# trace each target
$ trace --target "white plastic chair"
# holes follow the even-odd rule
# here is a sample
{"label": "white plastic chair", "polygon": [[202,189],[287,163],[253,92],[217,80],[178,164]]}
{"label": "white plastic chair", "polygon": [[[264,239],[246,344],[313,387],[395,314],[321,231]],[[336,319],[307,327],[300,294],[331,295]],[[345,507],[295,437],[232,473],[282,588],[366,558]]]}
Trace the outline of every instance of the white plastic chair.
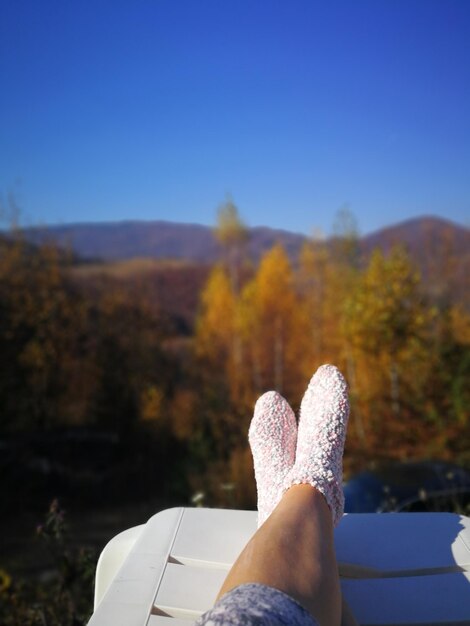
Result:
{"label": "white plastic chair", "polygon": [[[189,626],[198,616],[212,605],[228,570],[256,528],[256,513],[249,511],[189,508],[174,508],[157,513],[145,524],[125,531],[111,540],[100,555],[96,575],[95,610],[88,626]],[[358,621],[363,625],[433,625],[470,624],[470,518],[449,513],[402,513],[398,514],[350,514],[345,516],[335,531],[335,540],[340,569],[342,590]]]}

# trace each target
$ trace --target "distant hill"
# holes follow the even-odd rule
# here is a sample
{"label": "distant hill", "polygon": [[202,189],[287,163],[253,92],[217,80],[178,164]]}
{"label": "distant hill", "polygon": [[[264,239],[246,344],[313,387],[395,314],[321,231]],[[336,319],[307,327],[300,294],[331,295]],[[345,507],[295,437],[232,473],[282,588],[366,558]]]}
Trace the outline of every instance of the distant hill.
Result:
{"label": "distant hill", "polygon": [[[69,247],[81,258],[89,260],[118,261],[137,258],[170,259],[182,259],[194,262],[210,263],[220,258],[221,250],[210,227],[194,224],[184,224],[161,221],[124,221],[113,223],[87,223],[24,229],[24,234],[29,241],[35,244],[50,240],[62,247]],[[467,254],[470,249],[470,229],[437,217],[420,217],[385,228],[361,238],[359,246],[366,257],[376,246],[386,251],[395,243],[404,243],[417,260],[422,252],[431,248],[444,240],[451,240],[458,251]],[[291,258],[295,259],[307,238],[300,234],[263,227],[250,228],[248,251],[252,259],[256,261],[278,241],[283,245]]]}
{"label": "distant hill", "polygon": [[[106,261],[115,261],[136,258],[173,259],[181,259],[205,263],[217,260],[221,253],[221,249],[210,227],[194,224],[184,224],[161,221],[125,221],[113,223],[92,223],[74,224],[27,229],[23,231],[28,240],[36,244],[46,241],[53,241],[62,247],[69,247],[84,259],[100,259]],[[277,242],[281,242],[290,254],[295,254],[305,239],[302,235],[261,227],[250,229],[250,239],[248,245],[249,255],[256,259]]]}
{"label": "distant hill", "polygon": [[364,253],[368,254],[375,248],[380,248],[387,253],[394,244],[400,243],[406,246],[414,258],[418,258],[424,253],[435,247],[452,243],[456,250],[466,253],[470,253],[470,229],[441,218],[423,216],[423,217],[411,219],[379,230],[363,238],[361,244]]}
{"label": "distant hill", "polygon": [[[210,265],[220,257],[221,251],[211,228],[198,225],[163,222],[122,222],[107,224],[78,224],[25,230],[24,234],[34,250],[34,245],[49,240],[55,241],[59,246],[72,248],[74,253],[72,260],[67,256],[68,273],[74,284],[92,298],[111,287],[127,293],[130,299],[146,297],[149,309],[159,313],[180,336],[188,336],[192,334],[202,288],[210,271]],[[446,290],[454,295],[457,301],[463,301],[470,272],[470,230],[442,219],[430,217],[422,217],[388,227],[361,238],[359,242],[360,252],[365,262],[375,247],[387,252],[394,243],[402,243],[408,247],[414,261],[418,264],[430,292],[438,300]],[[277,242],[281,242],[294,262],[307,238],[299,234],[259,227],[251,229],[248,249],[252,259],[256,261]],[[459,260],[458,264],[445,262],[451,257]],[[335,241],[331,239],[319,245],[334,245]],[[3,244],[8,246],[8,238],[3,236]],[[0,232],[0,253],[2,248],[2,236]]]}

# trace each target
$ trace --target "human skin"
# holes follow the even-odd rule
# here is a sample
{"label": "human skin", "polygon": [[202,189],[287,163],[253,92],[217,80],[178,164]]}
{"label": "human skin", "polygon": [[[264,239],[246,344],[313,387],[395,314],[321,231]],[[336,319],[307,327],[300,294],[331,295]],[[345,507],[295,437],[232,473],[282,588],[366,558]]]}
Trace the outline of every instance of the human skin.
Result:
{"label": "human skin", "polygon": [[232,567],[219,593],[218,599],[232,589],[246,583],[258,583],[278,589],[286,593],[308,610],[321,626],[353,626],[357,623],[346,605],[343,607],[338,570],[333,539],[333,525],[331,512],[322,494],[312,486],[305,484],[293,485],[285,494],[265,523],[257,530]]}

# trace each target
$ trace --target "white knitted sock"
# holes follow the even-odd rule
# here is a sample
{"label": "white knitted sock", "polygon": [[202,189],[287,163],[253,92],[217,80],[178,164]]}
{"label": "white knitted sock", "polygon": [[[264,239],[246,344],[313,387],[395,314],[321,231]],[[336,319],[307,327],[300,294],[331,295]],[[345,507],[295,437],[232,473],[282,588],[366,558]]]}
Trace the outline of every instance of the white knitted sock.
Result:
{"label": "white knitted sock", "polygon": [[258,497],[258,527],[262,525],[281,499],[284,490],[283,485],[287,474],[294,464],[297,439],[297,427],[295,415],[287,401],[275,391],[271,391],[262,395],[257,401],[249,430],[249,441],[253,457]]}
{"label": "white knitted sock", "polygon": [[311,484],[323,494],[332,513],[334,526],[338,523],[344,513],[344,497],[342,483],[342,461],[349,413],[348,390],[347,383],[337,368],[331,365],[322,365],[312,377],[301,404],[295,464],[284,481],[284,490],[295,484]]}

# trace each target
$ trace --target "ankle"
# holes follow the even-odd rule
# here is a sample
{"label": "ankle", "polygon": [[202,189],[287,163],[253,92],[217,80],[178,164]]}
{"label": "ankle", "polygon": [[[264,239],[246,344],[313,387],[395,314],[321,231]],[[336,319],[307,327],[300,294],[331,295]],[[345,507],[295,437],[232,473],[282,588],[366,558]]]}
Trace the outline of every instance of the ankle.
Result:
{"label": "ankle", "polygon": [[307,483],[303,483],[301,484],[295,484],[288,488],[288,489],[284,494],[281,502],[286,506],[290,507],[295,506],[318,508],[323,509],[327,512],[329,517],[331,517],[331,513],[326,499],[322,492],[312,485]]}

